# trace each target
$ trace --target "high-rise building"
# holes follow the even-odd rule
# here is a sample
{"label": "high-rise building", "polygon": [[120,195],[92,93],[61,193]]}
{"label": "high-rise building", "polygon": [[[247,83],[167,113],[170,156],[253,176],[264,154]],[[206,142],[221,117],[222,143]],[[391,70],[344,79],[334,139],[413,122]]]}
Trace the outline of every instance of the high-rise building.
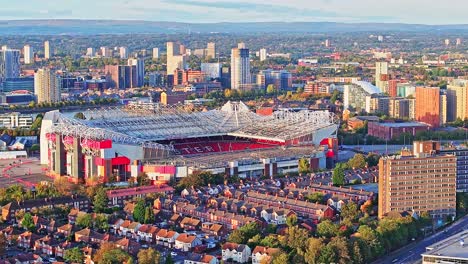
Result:
{"label": "high-rise building", "polygon": [[460,46],[462,43],[462,42],[461,38],[457,38],[456,41],[456,46]]}
{"label": "high-rise building", "polygon": [[90,47],[88,48],[87,49],[86,56],[90,57],[94,57],[96,53],[96,50],[94,48]]}
{"label": "high-rise building", "polygon": [[6,78],[18,78],[20,75],[20,51],[18,50],[7,49],[4,49],[0,50],[0,84],[4,82]]}
{"label": "high-rise building", "polygon": [[261,48],[263,49],[260,49],[259,53],[260,61],[265,61],[267,58],[267,50],[265,48]]}
{"label": "high-rise building", "polygon": [[61,80],[59,76],[52,70],[48,68],[43,68],[36,71],[34,78],[34,89],[38,104],[39,103],[46,103],[59,102],[61,99]]}
{"label": "high-rise building", "polygon": [[208,78],[216,79],[221,77],[221,72],[222,64],[220,63],[201,63],[201,71],[202,71],[206,74]]}
{"label": "high-rise building", "polygon": [[137,87],[137,67],[128,65],[106,65],[105,68],[106,76],[110,87],[118,89],[124,89]]}
{"label": "high-rise building", "polygon": [[103,57],[111,57],[113,56],[112,51],[109,47],[103,46],[104,47],[100,47],[101,55]]}
{"label": "high-rise building", "polygon": [[155,59],[159,59],[159,48],[153,48],[152,58]]}
{"label": "high-rise building", "polygon": [[207,44],[206,57],[212,58],[216,58],[216,44],[214,42],[210,42]]}
{"label": "high-rise building", "polygon": [[376,86],[384,93],[388,92],[388,82],[389,78],[388,73],[388,62],[383,61],[381,62],[376,62],[376,66],[375,81]]}
{"label": "high-rise building", "polygon": [[45,41],[44,44],[44,58],[46,59],[50,59],[53,54],[52,48],[50,43],[49,41]]}
{"label": "high-rise building", "polygon": [[375,86],[368,82],[354,80],[352,83],[345,85],[344,88],[343,98],[344,104],[344,109],[348,109],[358,111],[368,111],[369,113],[370,103],[368,97],[373,96],[377,96],[381,94],[381,92],[378,87]]}
{"label": "high-rise building", "polygon": [[441,108],[441,102],[440,89],[437,87],[416,87],[416,95],[415,116],[415,120],[426,123],[433,127],[439,127],[441,122]]}
{"label": "high-rise building", "polygon": [[399,80],[392,79],[394,80],[388,80],[388,95],[391,97],[397,97],[397,88]]}
{"label": "high-rise building", "polygon": [[464,120],[468,118],[468,80],[457,79],[452,81],[447,87],[447,92],[448,118],[447,116],[448,121],[454,121],[458,118]]}
{"label": "high-rise building", "polygon": [[445,41],[444,42],[446,46],[449,46],[450,44],[450,39],[445,39]]}
{"label": "high-rise building", "polygon": [[331,47],[331,41],[328,39],[326,39],[325,42],[325,47],[328,47],[326,48]]}
{"label": "high-rise building", "polygon": [[180,54],[180,50],[181,50],[180,44],[172,42],[167,42],[167,75],[172,75],[176,69],[185,69],[186,65],[186,61],[187,59],[185,54]]}
{"label": "high-rise building", "polygon": [[245,43],[239,43],[238,47],[231,50],[231,89],[239,89],[243,90],[244,89],[251,84],[252,80],[250,70],[250,58],[249,49],[245,48]]}
{"label": "high-rise building", "polygon": [[154,87],[163,86],[164,84],[164,79],[162,74],[157,72],[154,72],[149,74],[149,86]]}
{"label": "high-rise building", "polygon": [[144,59],[129,59],[128,61],[128,65],[130,66],[134,66],[136,67],[136,71],[137,87],[141,87],[144,85],[145,69],[145,64]]}
{"label": "high-rise building", "polygon": [[186,48],[183,44],[179,44],[179,54],[181,55],[185,55],[186,53]]}
{"label": "high-rise building", "polygon": [[128,48],[126,47],[120,47],[119,50],[120,58],[123,59],[127,59],[128,57]]}
{"label": "high-rise building", "polygon": [[383,42],[384,38],[384,36],[380,35],[378,37],[378,41],[381,42]]}
{"label": "high-rise building", "polygon": [[24,48],[23,53],[24,51],[24,63],[26,64],[30,64],[34,63],[34,55],[33,48],[29,45],[25,45]]}
{"label": "high-rise building", "polygon": [[275,89],[280,90],[287,90],[291,88],[292,86],[292,74],[285,70],[278,71],[269,69],[270,70],[264,70],[260,71],[257,75],[257,85],[264,89],[270,85],[274,85]]}
{"label": "high-rise building", "polygon": [[439,155],[433,151],[435,142],[414,142],[413,153],[408,150],[404,150],[400,156],[382,157],[379,162],[379,180],[378,213],[379,218],[385,217],[388,213],[393,212],[401,213],[404,212],[416,213],[419,215],[424,212],[428,213],[435,219],[444,221],[449,217],[454,217],[456,213],[456,188],[457,158],[453,155]]}

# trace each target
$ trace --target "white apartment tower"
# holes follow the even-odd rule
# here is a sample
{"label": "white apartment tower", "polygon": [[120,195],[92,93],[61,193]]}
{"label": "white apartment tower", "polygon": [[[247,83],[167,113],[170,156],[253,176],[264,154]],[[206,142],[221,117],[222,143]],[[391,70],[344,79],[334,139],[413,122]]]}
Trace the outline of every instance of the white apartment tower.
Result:
{"label": "white apartment tower", "polygon": [[231,89],[244,89],[245,85],[250,85],[252,81],[251,79],[250,66],[250,58],[249,49],[246,48],[244,43],[239,43],[238,47],[231,50]]}
{"label": "white apartment tower", "polygon": [[159,48],[153,48],[153,52],[152,57],[154,59],[159,59]]}
{"label": "white apartment tower", "polygon": [[49,41],[45,41],[44,44],[44,58],[46,59],[50,59],[52,55],[52,50],[51,50],[52,48]]}
{"label": "white apartment tower", "polygon": [[120,54],[120,58],[123,59],[128,59],[128,48],[126,47],[120,47],[119,52]]}
{"label": "white apartment tower", "polygon": [[388,62],[384,61],[380,62],[376,62],[376,66],[375,81],[376,85],[383,93],[388,92],[388,82],[389,78],[388,73]]}
{"label": "white apartment tower", "polygon": [[145,64],[144,59],[143,59],[132,58],[128,60],[128,65],[130,66],[134,66],[136,67],[136,71],[137,87],[141,87],[144,85],[145,69]]}
{"label": "white apartment tower", "polygon": [[34,88],[38,103],[46,103],[59,102],[61,99],[61,82],[60,77],[56,75],[54,71],[47,68],[43,68],[36,71],[34,78]]}
{"label": "white apartment tower", "polygon": [[259,53],[260,57],[260,61],[265,61],[267,58],[267,50],[265,48],[261,48],[263,49],[260,49]]}
{"label": "white apartment tower", "polygon": [[34,53],[33,48],[29,45],[25,45],[24,48],[23,53],[24,51],[24,63],[26,64],[30,64],[34,63]]}

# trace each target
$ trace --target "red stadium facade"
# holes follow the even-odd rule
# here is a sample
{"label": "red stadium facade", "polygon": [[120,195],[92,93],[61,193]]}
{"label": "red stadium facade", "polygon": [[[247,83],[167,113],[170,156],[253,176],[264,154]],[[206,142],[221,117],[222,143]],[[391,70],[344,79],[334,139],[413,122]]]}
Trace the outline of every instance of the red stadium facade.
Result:
{"label": "red stadium facade", "polygon": [[114,181],[125,181],[145,171],[152,180],[161,182],[184,177],[196,171],[202,170],[243,177],[271,176],[297,172],[299,159],[307,159],[312,170],[325,167],[336,159],[337,147],[336,132],[338,125],[332,113],[304,111],[298,112],[279,111],[270,116],[261,116],[252,112],[242,103],[228,103],[219,110],[213,110],[206,112],[187,112],[183,109],[164,106],[153,106],[149,112],[144,109],[111,109],[102,113],[87,112],[85,121],[65,117],[57,111],[49,112],[45,115],[41,132],[41,163],[47,164],[51,175],[67,176],[74,182],[106,182],[112,177]]}

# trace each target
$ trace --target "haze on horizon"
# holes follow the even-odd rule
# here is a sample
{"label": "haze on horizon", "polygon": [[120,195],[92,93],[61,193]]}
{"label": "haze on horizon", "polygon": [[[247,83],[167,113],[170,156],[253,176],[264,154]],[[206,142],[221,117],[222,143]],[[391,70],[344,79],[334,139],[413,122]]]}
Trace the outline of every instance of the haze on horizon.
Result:
{"label": "haze on horizon", "polygon": [[263,0],[113,0],[72,0],[68,1],[58,0],[26,0],[22,1],[9,1],[3,4],[0,14],[0,20],[47,19],[94,19],[127,20],[168,21],[197,23],[224,22],[312,22],[319,21],[342,22],[369,22],[423,24],[435,25],[454,24],[468,24],[466,13],[468,9],[468,2],[464,0],[434,1],[420,0],[382,0],[377,2],[373,0],[292,0],[288,1],[278,0],[271,0],[267,3]]}

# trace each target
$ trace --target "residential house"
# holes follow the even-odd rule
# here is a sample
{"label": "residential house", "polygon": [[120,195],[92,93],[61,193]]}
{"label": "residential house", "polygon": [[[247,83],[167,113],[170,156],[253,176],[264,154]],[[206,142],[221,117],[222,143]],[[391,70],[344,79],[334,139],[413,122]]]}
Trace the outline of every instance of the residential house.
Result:
{"label": "residential house", "polygon": [[43,237],[29,231],[26,231],[18,236],[17,241],[17,243],[18,247],[26,249],[33,249],[34,246],[36,241],[37,240]]}
{"label": "residential house", "polygon": [[42,199],[27,200],[20,202],[11,202],[6,205],[2,207],[2,219],[5,221],[15,221],[15,213],[18,211],[23,210],[26,212],[30,212],[34,208],[46,207],[51,209],[60,206],[65,206],[77,208],[82,211],[88,211],[90,207],[90,203],[89,199],[83,196],[71,195],[73,196],[55,197],[50,197]]}
{"label": "residential house", "polygon": [[219,263],[218,259],[214,256],[206,254],[204,254],[190,253],[190,255],[189,253],[184,261],[184,264],[217,264]]}
{"label": "residential house", "polygon": [[151,242],[155,242],[156,240],[156,235],[160,229],[158,227],[151,225],[144,224],[142,225],[141,225],[137,232],[138,236],[137,237],[137,241]]}
{"label": "residential house", "polygon": [[233,261],[239,263],[246,263],[248,262],[251,255],[251,249],[247,245],[228,242],[222,245],[222,259],[225,261]]}
{"label": "residential house", "polygon": [[66,224],[57,228],[57,234],[59,234],[63,236],[63,237],[67,237],[72,235],[73,231],[76,229],[74,225],[70,224]]}
{"label": "residential house", "polygon": [[3,235],[5,238],[8,245],[10,245],[14,244],[17,237],[18,236],[23,232],[16,228],[15,228],[11,225],[5,228],[0,231],[0,235]]}
{"label": "residential house", "polygon": [[201,225],[201,221],[199,219],[186,217],[180,222],[180,227],[187,231],[192,230],[196,230],[200,229]]}
{"label": "residential house", "polygon": [[70,211],[70,213],[68,215],[68,222],[71,224],[75,224],[76,220],[78,216],[78,214],[80,211],[80,210],[76,208],[72,208]]}
{"label": "residential house", "polygon": [[198,237],[194,235],[191,235],[184,233],[178,236],[175,241],[175,248],[186,252],[197,246],[202,244],[202,242]]}
{"label": "residential house", "polygon": [[58,257],[63,258],[66,250],[71,249],[77,246],[77,245],[73,243],[68,241],[64,241],[55,246],[55,256]]}
{"label": "residential house", "polygon": [[34,248],[35,251],[40,253],[41,254],[45,254],[49,256],[54,256],[55,254],[55,250],[56,246],[60,243],[58,240],[51,236],[46,236],[44,237],[39,239],[35,241]]}
{"label": "residential house", "polygon": [[156,235],[156,242],[159,246],[160,245],[167,247],[172,248],[174,247],[176,238],[179,236],[179,232],[178,234],[177,232],[165,229],[160,229]]}
{"label": "residential house", "polygon": [[165,185],[161,186],[152,185],[148,186],[144,186],[121,189],[111,190],[107,191],[107,195],[109,202],[108,206],[116,206],[123,207],[125,201],[134,199],[135,198],[145,198],[147,195],[160,193],[167,194],[173,193],[174,189],[172,187]]}
{"label": "residential house", "polygon": [[273,255],[277,254],[281,250],[277,248],[272,248],[260,246],[256,246],[252,252],[252,264],[269,263],[271,260]]}
{"label": "residential house", "polygon": [[140,244],[133,240],[128,238],[122,238],[122,239],[115,241],[114,244],[119,248],[125,251],[130,253],[132,255],[136,255],[140,249]]}

